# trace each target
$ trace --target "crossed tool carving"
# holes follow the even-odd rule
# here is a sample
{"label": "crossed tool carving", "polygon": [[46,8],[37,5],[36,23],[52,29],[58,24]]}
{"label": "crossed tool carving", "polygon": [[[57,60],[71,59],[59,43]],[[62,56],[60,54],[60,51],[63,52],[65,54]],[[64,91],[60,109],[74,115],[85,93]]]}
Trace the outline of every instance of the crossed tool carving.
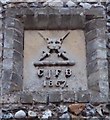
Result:
{"label": "crossed tool carving", "polygon": [[53,38],[55,39],[46,38],[39,32],[37,33],[46,41],[47,45],[47,50],[46,51],[42,51],[42,55],[40,59],[38,60],[41,61],[48,57],[53,53],[57,53],[58,55],[58,57],[60,57],[64,60],[68,60],[68,58],[66,53],[67,52],[62,49],[61,48],[62,44],[64,40],[70,33],[71,32],[69,32],[61,38],[59,39]]}

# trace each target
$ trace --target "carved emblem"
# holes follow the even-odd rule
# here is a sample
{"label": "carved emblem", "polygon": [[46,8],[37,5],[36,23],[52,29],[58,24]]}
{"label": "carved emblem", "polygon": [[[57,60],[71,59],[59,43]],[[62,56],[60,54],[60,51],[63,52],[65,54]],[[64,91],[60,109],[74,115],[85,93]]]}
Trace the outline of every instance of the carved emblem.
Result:
{"label": "carved emblem", "polygon": [[[69,66],[74,65],[75,65],[75,62],[73,61],[69,61],[69,57],[68,59],[67,52],[66,51],[62,49],[62,46],[63,42],[70,33],[71,32],[69,32],[61,38],[57,39],[55,38],[53,39],[49,38],[45,38],[42,34],[38,32],[38,33],[44,40],[47,44],[47,50],[43,51],[42,50],[42,54],[39,60],[39,62],[35,63],[34,64],[35,68],[37,66],[44,66],[49,65],[54,66],[54,65],[58,66],[61,65],[59,66],[66,65],[71,65]],[[47,58],[50,57],[52,53],[56,53],[58,57],[59,57],[63,59],[63,61],[56,62],[50,61],[43,61]]]}
{"label": "carved emblem", "polygon": [[68,32],[65,36],[59,39],[55,39],[45,38],[44,37],[40,32],[39,34],[47,43],[47,51],[43,51],[42,54],[41,59],[40,57],[40,61],[44,60],[45,58],[50,56],[51,54],[55,52],[57,55],[58,53],[58,57],[60,57],[64,60],[68,60],[68,58],[66,52],[67,51],[62,50],[61,47],[64,40],[69,34],[71,32]]}

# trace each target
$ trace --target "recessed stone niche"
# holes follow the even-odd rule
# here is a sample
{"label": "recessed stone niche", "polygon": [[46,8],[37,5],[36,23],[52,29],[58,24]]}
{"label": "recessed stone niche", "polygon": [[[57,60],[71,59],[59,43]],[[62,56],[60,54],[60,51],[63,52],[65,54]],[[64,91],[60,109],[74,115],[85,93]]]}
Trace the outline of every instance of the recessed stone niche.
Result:
{"label": "recessed stone niche", "polygon": [[22,92],[30,95],[33,101],[39,103],[46,103],[49,95],[50,102],[102,102],[107,102],[109,97],[108,70],[107,53],[106,42],[107,44],[106,29],[106,21],[104,11],[104,9],[99,7],[97,8],[85,9],[80,7],[76,8],[55,8],[51,9],[50,7],[38,8],[24,7],[20,7],[12,8],[7,8],[5,15],[4,21],[3,44],[3,59],[2,82],[2,90],[5,95],[5,93],[12,94],[18,92],[18,94]]}
{"label": "recessed stone niche", "polygon": [[[82,30],[66,30],[68,31],[60,30],[47,30],[43,31],[39,30],[27,30],[26,32],[25,30],[24,41],[24,85],[23,83],[24,89],[28,89],[30,91],[66,91],[73,91],[73,92],[81,90],[86,90],[88,89],[87,84],[87,74],[86,63],[87,65],[86,58],[86,49],[84,33]],[[64,40],[59,40],[64,37],[65,37]],[[56,47],[55,51],[54,47]],[[49,52],[49,55],[45,55],[48,54]],[[61,42],[61,43],[58,42],[62,41]],[[46,39],[48,38],[49,40]],[[60,46],[61,48],[58,47]]]}

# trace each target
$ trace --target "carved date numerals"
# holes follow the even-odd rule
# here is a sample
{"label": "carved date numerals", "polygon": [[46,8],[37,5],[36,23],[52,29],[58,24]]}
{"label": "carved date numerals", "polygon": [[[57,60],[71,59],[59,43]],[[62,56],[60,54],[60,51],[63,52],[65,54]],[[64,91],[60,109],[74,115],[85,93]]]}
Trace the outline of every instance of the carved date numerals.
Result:
{"label": "carved date numerals", "polygon": [[44,79],[43,86],[44,87],[60,87],[65,88],[63,87],[68,87],[68,85],[66,81],[62,80],[56,81],[51,81],[53,80],[45,81]]}
{"label": "carved date numerals", "polygon": [[[62,72],[64,72],[59,69],[55,70],[50,70],[38,69],[37,74],[39,78],[44,77],[47,79],[52,79],[50,78],[54,77],[58,78],[61,73]],[[64,73],[64,76],[67,78],[71,76],[72,74],[72,70],[70,69],[66,69]]]}

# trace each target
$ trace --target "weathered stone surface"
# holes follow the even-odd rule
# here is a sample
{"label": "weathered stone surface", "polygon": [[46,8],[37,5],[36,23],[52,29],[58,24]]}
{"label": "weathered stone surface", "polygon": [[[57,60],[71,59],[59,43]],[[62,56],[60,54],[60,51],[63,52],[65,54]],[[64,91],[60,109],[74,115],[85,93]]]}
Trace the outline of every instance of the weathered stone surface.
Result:
{"label": "weathered stone surface", "polygon": [[14,50],[12,49],[7,48],[9,49],[4,49],[3,59],[4,58],[9,58],[7,59],[11,58],[9,59],[13,58],[13,56]]}
{"label": "weathered stone surface", "polygon": [[2,103],[6,104],[10,104],[11,103],[16,104],[20,103],[20,94],[19,93],[7,94],[3,95],[5,94],[3,92],[2,96],[1,100],[2,98]]}
{"label": "weathered stone surface", "polygon": [[17,88],[20,88],[22,91],[23,80],[22,82],[22,77],[18,75],[20,74],[17,73],[12,73],[12,76],[11,80],[12,80],[14,84],[17,84],[15,85],[19,87]]}
{"label": "weathered stone surface", "polygon": [[[63,92],[64,91],[77,91],[81,88],[85,90],[86,88],[87,90],[86,71],[86,65],[85,67],[86,62],[85,60],[86,54],[85,47],[85,43],[83,31],[78,30],[64,31],[55,31],[57,30],[51,31],[40,31],[36,30],[34,31],[27,31],[25,32],[24,49],[24,88],[27,88],[32,91],[36,90],[49,91],[59,91],[61,88]],[[44,37],[48,38],[52,38],[52,39],[57,37],[57,39],[61,38],[67,34],[69,31],[70,33],[64,41],[61,48],[66,50],[68,55],[69,61],[76,61],[76,65],[69,67],[68,66],[68,65],[61,66],[61,64],[58,66],[45,66],[45,65],[41,67],[41,66],[35,68],[34,65],[34,63],[39,63],[39,60],[42,55],[42,51],[44,50],[48,52],[48,46],[47,48],[48,43],[44,41],[42,37],[38,34],[41,33]],[[51,61],[54,63],[56,63],[60,61],[64,62],[67,60],[65,60],[60,57],[58,57],[56,52],[54,53],[50,53],[50,56],[40,62]],[[72,72],[72,74],[70,77],[66,78],[65,74],[65,70],[70,68]],[[64,80],[67,82],[65,86],[64,84],[64,88],[62,88],[63,86],[62,84],[61,87],[58,85],[57,81],[62,81]],[[39,69],[43,69],[44,71],[44,75],[41,77],[39,77],[37,73],[38,73]],[[61,70],[60,74],[57,79],[57,77],[55,77],[55,71],[57,70]],[[51,70],[52,73],[51,74],[50,79],[47,79],[49,70]],[[70,97],[70,101],[74,99],[74,95],[72,99]],[[51,86],[50,84],[51,80],[53,82]],[[80,69],[78,68],[82,68],[83,70],[83,71]],[[69,93],[73,95],[74,93],[72,94],[71,92]],[[79,48],[80,45],[80,50]],[[66,102],[66,97],[65,100]],[[85,79],[85,83],[84,81]]]}
{"label": "weathered stone surface", "polygon": [[99,29],[106,28],[106,20],[104,19],[93,19],[87,22],[85,27],[86,31],[89,31],[95,29]]}
{"label": "weathered stone surface", "polygon": [[[60,15],[61,14],[55,14],[57,15],[51,14],[50,14],[48,18],[49,18],[47,25],[47,29],[51,29],[55,28],[53,29],[62,28],[61,24],[62,18]],[[63,19],[63,21],[64,21],[64,20]],[[56,22],[55,23],[55,21],[56,21]]]}
{"label": "weathered stone surface", "polygon": [[[98,84],[98,81],[106,81],[107,82],[108,79],[108,73],[107,73],[107,70],[106,71],[104,70],[97,71],[91,74],[88,76],[88,84],[89,84],[89,88],[90,88],[90,86],[94,86],[94,89],[97,89],[98,88],[98,85],[97,85]],[[96,83],[97,83],[97,84]],[[96,87],[97,86],[97,87]]]}
{"label": "weathered stone surface", "polygon": [[5,21],[5,27],[8,28],[13,29],[22,33],[21,34],[23,33],[23,25],[18,19],[14,18],[13,18],[9,17],[11,18],[6,18]]}
{"label": "weathered stone surface", "polygon": [[23,57],[22,53],[20,53],[16,51],[14,51],[13,56],[14,61],[19,62],[19,61],[23,61]]}
{"label": "weathered stone surface", "polygon": [[11,76],[11,72],[13,71],[6,69],[8,70],[5,69],[2,73],[2,82],[5,83]]}
{"label": "weathered stone surface", "polygon": [[88,41],[87,44],[87,51],[88,55],[99,49],[101,50],[106,49],[106,43],[107,45],[106,40],[105,38],[105,40],[103,39],[95,38],[97,39],[91,40],[93,41]]}
{"label": "weathered stone surface", "polygon": [[31,94],[24,92],[20,95],[20,99],[21,103],[23,103],[28,104],[33,103],[33,99],[32,94]]}
{"label": "weathered stone surface", "polygon": [[64,102],[75,102],[75,97],[76,97],[74,92],[72,91],[66,91],[62,92],[63,103]]}
{"label": "weathered stone surface", "polygon": [[13,68],[13,59],[7,58],[9,59],[4,59],[3,62],[3,68],[6,70],[11,70],[9,69]]}
{"label": "weathered stone surface", "polygon": [[96,19],[97,19],[100,18],[98,19],[102,18],[106,18],[106,14],[104,8],[99,7],[95,8],[93,6],[93,8],[85,10],[85,12],[87,20]]}
{"label": "weathered stone surface", "polygon": [[49,93],[49,102],[61,102],[62,100],[60,91],[55,91],[57,92],[53,92]]}
{"label": "weathered stone surface", "polygon": [[[88,75],[91,75],[89,74],[99,71],[97,70],[107,70],[108,68],[108,64],[107,60],[105,60],[97,59],[89,63],[88,64],[87,68],[88,66]],[[91,68],[91,69],[90,70],[90,68]],[[107,71],[105,71],[105,72],[106,72]]]}
{"label": "weathered stone surface", "polygon": [[33,101],[36,103],[47,103],[47,101],[48,93],[46,92],[41,92],[43,91],[39,92],[32,92],[33,97]]}
{"label": "weathered stone surface", "polygon": [[[92,89],[91,100],[93,102],[105,102],[106,101],[107,103],[108,99],[108,96],[107,98],[109,89],[108,78],[108,71],[106,70],[100,69],[102,70],[97,71],[96,73],[90,74],[90,76],[88,78],[88,86],[90,89],[91,91]],[[96,94],[95,92],[96,90]],[[104,98],[105,96],[105,100]]]}
{"label": "weathered stone surface", "polygon": [[87,60],[89,60],[87,62],[91,64],[91,62],[95,61],[97,59],[106,59],[107,57],[107,50],[105,49],[98,49],[90,53],[87,53],[87,58],[88,56]]}
{"label": "weathered stone surface", "polygon": [[[59,10],[53,10],[51,14],[50,10],[46,9],[48,10],[43,9],[46,11],[49,11],[49,13],[47,13],[39,11],[37,15],[36,14],[34,18],[30,16],[31,17],[26,17],[29,18],[25,20],[24,25],[26,29],[41,29],[43,30],[48,29],[53,30],[57,29],[61,30],[68,29],[83,29],[85,27],[84,20],[85,22],[85,17],[78,14],[75,14],[71,15],[69,10],[70,9],[63,8],[59,11],[61,12],[55,12]],[[66,13],[68,13],[69,11],[69,14]]]}
{"label": "weathered stone surface", "polygon": [[18,76],[22,76],[23,78],[23,70],[22,65],[23,67],[23,61],[18,61],[20,62],[14,62],[13,67],[13,71],[14,71],[20,75]]}
{"label": "weathered stone surface", "polygon": [[14,41],[13,49],[19,53],[23,55],[23,45],[17,41]]}
{"label": "weathered stone surface", "polygon": [[77,101],[80,102],[84,102],[82,103],[86,102],[89,102],[91,98],[90,96],[91,96],[89,91],[81,91],[77,92]]}
{"label": "weathered stone surface", "polygon": [[[18,38],[17,39],[15,38],[16,36],[15,32],[12,33],[13,36],[8,36],[7,34],[5,38],[4,45],[5,48],[13,48],[13,47],[15,48],[15,46],[14,45],[16,45],[16,43],[15,43],[17,41],[19,42],[20,41],[20,42],[23,42],[23,38],[21,36],[18,36]],[[19,44],[20,48],[19,49],[21,48],[22,51],[22,46]],[[13,44],[15,44],[13,45]],[[8,32],[7,32],[8,33]]]}
{"label": "weathered stone surface", "polygon": [[[3,80],[2,85],[2,92],[6,93],[15,92],[21,90],[22,90],[22,86],[23,82],[22,84],[22,78],[18,75],[13,73],[9,70],[8,70],[3,73],[2,82]],[[7,73],[8,73],[8,74],[7,75]],[[4,78],[5,78],[5,79],[4,80]]]}
{"label": "weathered stone surface", "polygon": [[95,30],[91,30],[91,31],[86,33],[86,40],[87,42],[91,40],[94,40],[96,38],[100,39],[98,38],[102,39],[106,39],[105,29],[93,29]]}
{"label": "weathered stone surface", "polygon": [[96,103],[101,103],[108,102],[108,95],[105,95],[108,94],[108,90],[105,92],[107,93],[103,92],[102,93],[97,91],[92,91],[91,98],[91,102]]}
{"label": "weathered stone surface", "polygon": [[[3,75],[2,79],[3,83],[3,91],[6,92],[22,90],[22,86],[23,82],[22,79],[22,75],[23,73],[21,68],[23,66],[22,62],[23,64],[23,54],[21,54],[21,51],[23,51],[23,47],[20,42],[21,42],[21,38],[22,40],[22,45],[23,43],[23,27],[19,20],[14,18],[8,17],[10,18],[6,18],[5,21],[4,39],[4,48],[5,48],[3,52],[3,56],[4,60],[3,61]],[[17,67],[19,68],[15,68],[17,69],[14,68]],[[18,63],[19,65],[17,65]],[[18,66],[21,66],[21,67],[20,67]]]}
{"label": "weathered stone surface", "polygon": [[[102,19],[92,20],[87,23],[86,28],[87,26],[87,31],[91,31],[86,35],[87,39],[89,39],[87,42],[87,48],[88,52],[87,57],[90,58],[86,60],[89,62],[92,62],[88,65],[88,69],[93,69],[88,72],[89,73],[88,75],[91,75],[98,70],[99,74],[94,74],[97,75],[93,77],[95,82],[92,83],[93,79],[89,76],[89,85],[90,89],[93,90],[93,86],[94,86],[100,91],[100,95],[103,100],[104,96],[101,93],[108,91],[108,86],[107,79],[108,81],[107,74],[107,61],[103,60],[103,62],[99,62],[100,60],[97,63],[96,61],[92,64],[93,61],[97,59],[102,59],[106,59],[106,50],[102,50],[102,48],[106,49],[106,42],[105,29],[106,31],[105,24],[105,20],[103,20],[104,16],[105,18],[105,13],[103,8],[99,8],[91,9],[86,10],[82,8],[81,7],[82,11],[76,8],[75,9],[76,12],[73,11],[73,8],[61,9],[58,8],[56,11],[59,11],[59,15],[52,7],[51,12],[44,8],[44,12],[46,11],[46,13],[44,13],[41,11],[37,13],[36,12],[36,8],[35,11],[33,9],[27,8],[23,8],[29,4],[26,3],[22,4],[21,2],[16,8],[16,10],[14,9],[10,13],[17,14],[18,16],[16,17],[20,17],[19,15],[27,14],[27,17],[24,17],[25,25],[25,29],[31,29],[29,28],[35,29],[37,26],[37,29],[46,29],[48,28],[52,30],[53,29],[83,29],[85,26],[85,22],[86,18],[88,20],[92,18],[102,18]],[[5,30],[4,39],[4,43],[3,44],[6,49],[4,49],[3,54],[4,52],[3,58],[4,56],[3,66],[3,78],[6,78],[3,82],[4,87],[3,88],[7,90],[10,89],[9,91],[20,90],[22,89],[22,84],[23,70],[22,72],[23,64],[23,45],[22,47],[23,41],[23,28],[22,23],[18,20],[14,18],[9,18],[5,20],[6,26],[5,26],[7,30]],[[47,96],[48,96],[47,92],[42,93],[38,92],[40,93],[36,95],[34,95],[35,101],[36,102],[46,103],[47,101]],[[70,93],[66,92],[62,94],[61,95],[61,96],[64,102],[74,102],[75,97],[74,93]],[[58,96],[60,99],[60,95],[59,97],[57,93],[53,94],[50,94],[50,101],[56,101],[59,99],[58,98],[55,100],[53,96]],[[79,100],[77,101],[83,101],[83,98],[80,98],[83,93],[81,94],[78,93],[77,97]],[[78,81],[79,79],[74,80],[72,83],[76,82],[76,86],[80,84],[82,84]],[[92,100],[95,101],[96,97],[98,94],[94,97],[93,98],[94,94],[93,92]],[[87,97],[86,101],[89,97],[85,96],[84,101],[85,103],[85,98]],[[6,17],[9,15],[7,11],[6,13]],[[81,53],[77,52],[76,55],[77,56]],[[93,43],[92,44],[91,39],[93,41],[97,41]],[[70,12],[75,14],[71,15],[70,16]],[[34,75],[38,75],[37,74],[36,70]],[[2,51],[0,54],[1,58],[2,56]],[[96,78],[96,76],[99,75],[99,78]],[[32,0],[28,0],[29,3]],[[81,57],[77,59],[81,60]],[[29,83],[31,88],[33,87]],[[33,90],[37,91],[35,90],[37,89],[33,88]],[[10,69],[11,72],[7,71]],[[95,29],[98,28],[97,30],[92,30]],[[4,38],[3,37],[0,36],[0,38]],[[69,48],[70,46],[72,44],[69,44]],[[1,47],[1,52],[2,50],[2,45]],[[35,83],[33,81],[32,85]],[[107,92],[106,94],[106,99],[107,97]],[[42,7],[42,3],[40,3],[41,5]],[[90,41],[90,45],[89,43],[88,41]],[[102,73],[101,71],[100,69],[102,69]],[[73,80],[74,76],[72,76]],[[56,22],[54,21],[59,20]],[[99,29],[104,28],[101,30]],[[78,91],[80,88],[79,86]],[[101,40],[98,41],[101,38]],[[101,50],[98,49],[101,48]],[[82,63],[84,63],[83,60]],[[10,79],[7,78],[10,77]],[[54,14],[49,14],[52,13]],[[33,16],[28,16],[31,15]],[[0,26],[2,25],[1,23]],[[31,65],[33,64],[32,62]]]}

